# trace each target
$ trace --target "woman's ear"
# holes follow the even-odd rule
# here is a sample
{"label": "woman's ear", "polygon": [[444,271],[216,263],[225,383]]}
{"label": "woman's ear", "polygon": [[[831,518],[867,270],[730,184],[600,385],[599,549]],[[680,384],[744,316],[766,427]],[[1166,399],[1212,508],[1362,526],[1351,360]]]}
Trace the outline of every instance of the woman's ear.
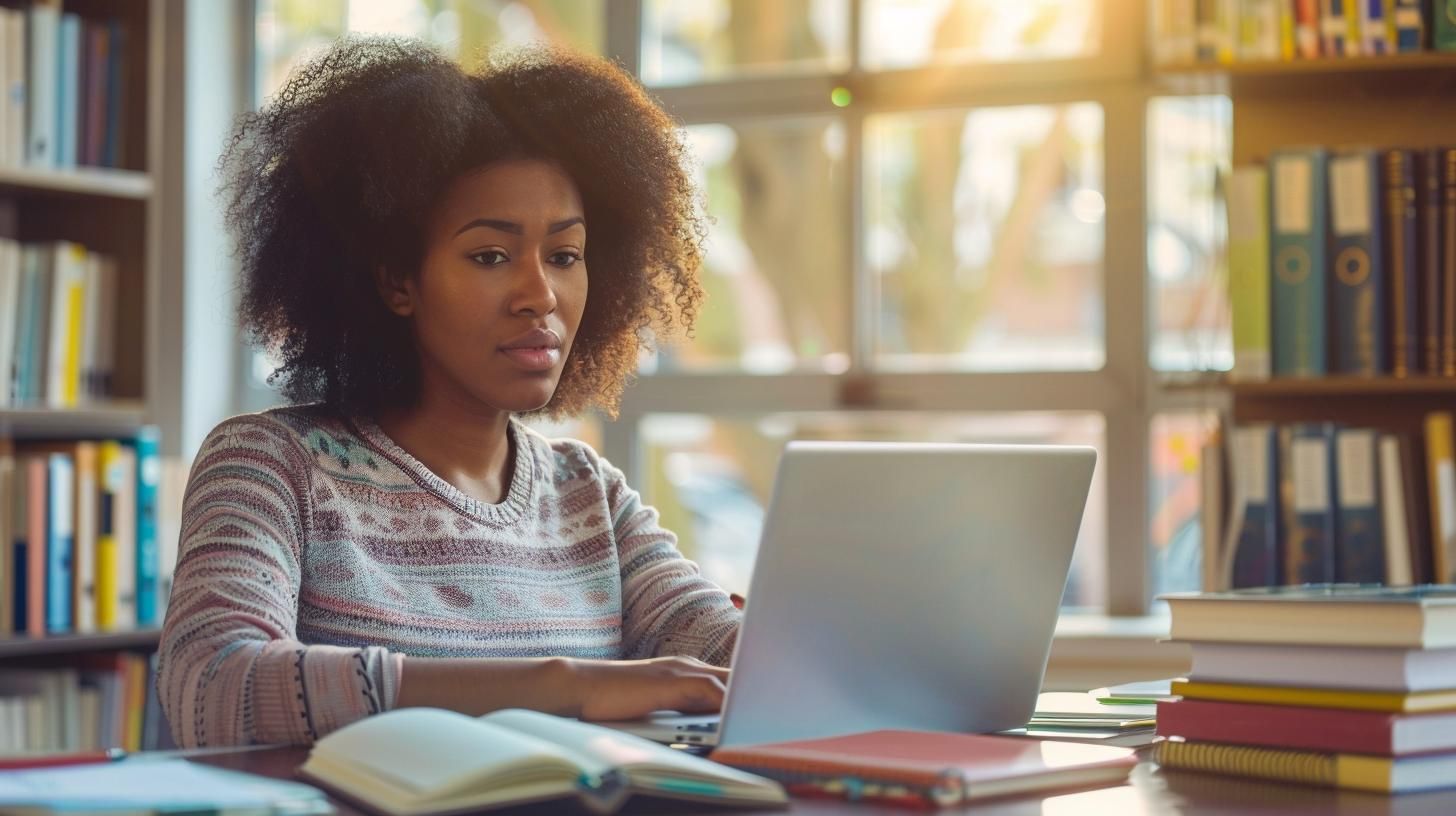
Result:
{"label": "woman's ear", "polygon": [[375,270],[375,281],[377,290],[387,308],[398,316],[408,317],[413,314],[415,302],[413,288],[408,277],[397,274],[384,265],[378,265]]}

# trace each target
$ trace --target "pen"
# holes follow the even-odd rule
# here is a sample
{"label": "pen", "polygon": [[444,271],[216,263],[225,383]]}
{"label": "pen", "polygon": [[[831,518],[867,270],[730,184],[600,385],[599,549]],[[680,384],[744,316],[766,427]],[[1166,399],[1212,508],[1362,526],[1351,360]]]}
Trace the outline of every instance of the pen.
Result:
{"label": "pen", "polygon": [[103,763],[120,760],[126,756],[124,749],[114,748],[103,751],[84,752],[59,754],[0,756],[0,771],[57,767],[74,765]]}

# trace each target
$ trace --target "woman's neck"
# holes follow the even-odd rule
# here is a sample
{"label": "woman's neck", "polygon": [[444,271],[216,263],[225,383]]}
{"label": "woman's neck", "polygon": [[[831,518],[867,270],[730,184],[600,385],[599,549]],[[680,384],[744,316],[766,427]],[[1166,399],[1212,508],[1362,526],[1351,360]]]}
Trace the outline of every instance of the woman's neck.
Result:
{"label": "woman's neck", "polygon": [[465,406],[456,401],[425,396],[409,406],[381,410],[375,419],[380,428],[399,446],[435,474],[472,498],[490,504],[502,502],[509,491],[514,462],[509,430],[510,413],[493,409],[481,410],[479,406]]}

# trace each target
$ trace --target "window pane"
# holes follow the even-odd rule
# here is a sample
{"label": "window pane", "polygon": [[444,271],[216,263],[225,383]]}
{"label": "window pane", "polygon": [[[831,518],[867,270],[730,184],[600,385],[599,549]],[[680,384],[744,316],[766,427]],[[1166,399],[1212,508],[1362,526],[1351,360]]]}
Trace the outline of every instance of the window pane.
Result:
{"label": "window pane", "polygon": [[[780,453],[787,442],[794,439],[1085,444],[1104,449],[1104,423],[1100,415],[1083,413],[949,414],[873,412],[854,413],[773,414],[755,418],[732,418],[663,413],[646,417],[640,427],[645,466],[639,487],[647,500],[661,512],[664,526],[678,534],[681,550],[700,564],[706,576],[733,592],[746,592]],[[1097,468],[1064,601],[1067,606],[1098,608],[1105,607],[1106,504],[1103,468]]]}
{"label": "window pane", "polygon": [[908,68],[937,63],[1026,61],[1064,59],[1096,55],[1100,49],[1103,2],[1099,0],[864,0],[862,54],[866,69]]}
{"label": "window pane", "polygon": [[1231,165],[1231,103],[1225,96],[1156,98],[1148,104],[1148,136],[1147,253],[1152,330],[1149,362],[1157,370],[1178,371],[1228,370],[1232,363],[1231,317],[1228,298],[1225,259],[1221,252],[1225,228],[1216,179]]}
{"label": "window pane", "polygon": [[1102,268],[1104,243],[1103,112],[1097,103],[873,116],[866,123],[866,257],[879,291],[877,352],[881,364],[893,368],[991,370],[1096,370],[1104,363]]}
{"label": "window pane", "polygon": [[795,368],[837,372],[848,368],[850,280],[844,224],[845,170],[844,125],[832,120],[795,120],[695,126],[687,129],[697,161],[698,185],[704,192],[709,214],[713,217],[702,281],[709,300],[699,312],[694,339],[664,345],[659,355],[643,360],[644,371],[733,369],[759,373],[781,372]]}
{"label": "window pane", "polygon": [[286,79],[292,67],[327,46],[330,41],[344,33],[401,35],[430,41],[451,57],[471,61],[495,45],[550,41],[592,54],[603,51],[606,0],[258,0],[256,24],[258,99],[270,97]]}
{"label": "window pane", "polygon": [[848,69],[848,0],[644,0],[641,40],[641,75],[648,85],[680,85],[745,76],[771,76],[834,72]]}
{"label": "window pane", "polygon": [[1156,416],[1151,427],[1149,492],[1150,532],[1153,560],[1153,585],[1155,593],[1200,590],[1202,582],[1201,498],[1202,494],[1200,470],[1202,448],[1210,439],[1218,423],[1214,414],[1169,414]]}

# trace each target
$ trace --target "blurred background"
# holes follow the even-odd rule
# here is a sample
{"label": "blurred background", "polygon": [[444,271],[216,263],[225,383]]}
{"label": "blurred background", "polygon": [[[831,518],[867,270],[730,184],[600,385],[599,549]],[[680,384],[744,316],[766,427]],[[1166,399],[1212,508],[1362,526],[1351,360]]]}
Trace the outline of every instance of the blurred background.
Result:
{"label": "blurred background", "polygon": [[[1214,180],[1230,161],[1230,104],[1222,95],[1164,96],[1143,77],[1143,7],[1114,0],[422,0],[259,0],[254,5],[254,103],[265,103],[297,63],[345,32],[398,34],[426,39],[468,64],[496,45],[545,40],[617,60],[633,71],[686,127],[713,227],[703,279],[709,297],[692,340],[670,344],[641,361],[642,378],[615,423],[592,418],[555,431],[586,438],[624,466],[707,574],[735,591],[745,591],[779,452],[789,439],[875,439],[1088,444],[1102,454],[1064,603],[1073,608],[1140,612],[1155,592],[1199,587],[1197,458],[1218,394],[1160,394],[1155,373],[1225,371],[1233,361]],[[256,354],[246,368],[245,408],[267,405],[268,359]]]}

